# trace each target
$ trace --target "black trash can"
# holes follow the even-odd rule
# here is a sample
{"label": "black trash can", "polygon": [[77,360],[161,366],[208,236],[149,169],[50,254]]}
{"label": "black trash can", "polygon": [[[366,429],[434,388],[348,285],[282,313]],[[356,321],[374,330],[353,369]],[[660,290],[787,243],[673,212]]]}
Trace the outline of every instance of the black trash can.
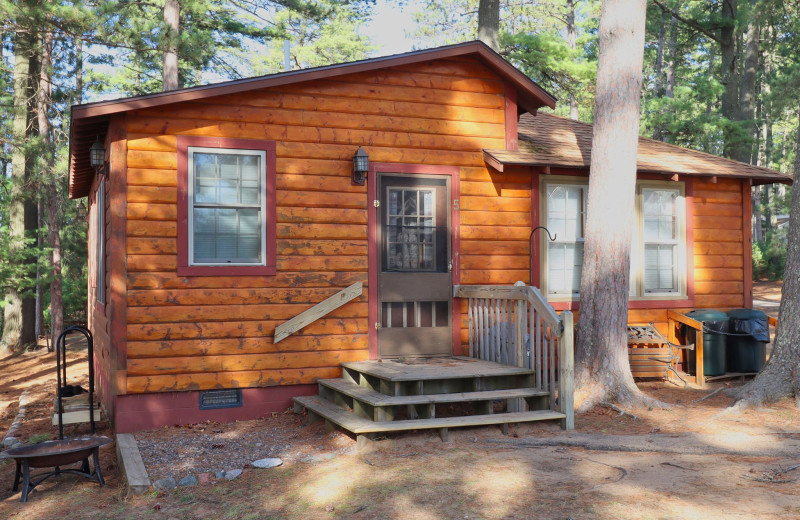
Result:
{"label": "black trash can", "polygon": [[[699,309],[686,313],[687,316],[704,324],[703,341],[704,366],[703,371],[705,376],[716,376],[723,375],[726,371],[726,335],[729,325],[729,318],[727,314],[716,310]],[[696,349],[688,351],[689,373],[696,373]],[[687,342],[697,345],[696,330],[688,327]]]}
{"label": "black trash can", "polygon": [[770,342],[768,319],[764,312],[753,309],[734,309],[727,313],[730,319],[729,328],[729,335],[727,339],[727,366],[729,372],[738,372],[743,373],[760,371],[766,361],[766,344]]}

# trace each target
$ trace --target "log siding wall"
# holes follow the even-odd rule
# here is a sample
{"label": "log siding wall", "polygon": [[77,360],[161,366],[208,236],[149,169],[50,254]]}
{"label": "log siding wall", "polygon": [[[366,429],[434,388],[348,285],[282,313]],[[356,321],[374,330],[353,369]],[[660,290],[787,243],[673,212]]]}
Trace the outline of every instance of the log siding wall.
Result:
{"label": "log siding wall", "polygon": [[[219,388],[306,385],[321,377],[338,377],[341,362],[369,358],[367,224],[368,188],[351,184],[351,157],[361,144],[373,162],[456,166],[460,170],[460,253],[457,259],[461,284],[512,284],[519,280],[530,283],[530,230],[538,221],[538,169],[508,166],[502,174],[484,165],[483,148],[504,148],[508,141],[506,84],[492,72],[472,59],[450,59],[342,77],[177,104],[166,109],[129,111],[124,119],[125,153],[124,177],[125,205],[125,356],[119,363],[117,394],[139,394]],[[272,276],[178,276],[177,214],[177,135],[268,140],[276,141],[276,274]],[[745,234],[743,228],[744,187],[740,180],[694,180],[692,200],[694,307],[731,308],[747,303]],[[274,327],[358,280],[364,284],[364,295],[276,345],[272,341]],[[630,322],[666,322],[666,308],[631,309]],[[461,344],[466,349],[465,302],[456,302],[462,309]],[[94,316],[95,328],[105,330],[104,316]]]}
{"label": "log siding wall", "polygon": [[[527,238],[530,227],[530,176],[525,172],[491,174],[483,164],[482,149],[506,146],[504,83],[492,72],[474,60],[452,59],[209,99],[203,103],[186,102],[163,109],[134,111],[127,114],[127,379],[124,390],[130,394],[217,388],[304,384],[321,377],[337,377],[340,363],[368,358],[367,273],[367,188],[351,185],[351,157],[361,144],[374,162],[458,166],[461,172],[462,283],[508,283],[527,278]],[[276,141],[277,271],[275,276],[185,277],[177,276],[177,135],[272,140]],[[365,284],[364,295],[278,344],[271,343],[275,326],[358,280]]]}

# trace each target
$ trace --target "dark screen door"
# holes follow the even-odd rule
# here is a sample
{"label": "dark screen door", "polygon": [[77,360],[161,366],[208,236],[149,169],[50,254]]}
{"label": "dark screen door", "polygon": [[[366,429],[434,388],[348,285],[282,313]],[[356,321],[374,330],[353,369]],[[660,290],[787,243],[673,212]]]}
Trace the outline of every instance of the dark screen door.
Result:
{"label": "dark screen door", "polygon": [[378,288],[379,302],[379,325],[378,333],[379,355],[383,357],[448,355],[452,353],[451,297],[452,293],[449,206],[449,179],[438,176],[434,177],[381,174],[379,178],[380,215],[378,244],[380,248]]}

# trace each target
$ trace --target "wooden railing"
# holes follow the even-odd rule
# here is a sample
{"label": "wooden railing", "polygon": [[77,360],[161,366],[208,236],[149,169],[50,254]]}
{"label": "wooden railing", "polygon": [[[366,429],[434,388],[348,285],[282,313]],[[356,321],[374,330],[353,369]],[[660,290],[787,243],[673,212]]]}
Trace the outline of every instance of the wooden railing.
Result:
{"label": "wooden railing", "polygon": [[513,286],[478,285],[458,285],[454,287],[454,297],[468,299],[468,327],[469,355],[476,358],[534,370],[534,384],[536,388],[550,393],[550,407],[567,415],[561,425],[566,429],[574,429],[573,392],[574,354],[573,314],[566,310],[559,316],[537,288],[518,282]]}

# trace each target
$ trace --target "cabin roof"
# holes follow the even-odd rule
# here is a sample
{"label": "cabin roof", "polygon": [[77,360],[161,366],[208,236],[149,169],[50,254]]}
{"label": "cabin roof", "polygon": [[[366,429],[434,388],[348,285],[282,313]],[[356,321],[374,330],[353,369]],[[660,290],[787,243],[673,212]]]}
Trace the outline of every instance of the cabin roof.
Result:
{"label": "cabin roof", "polygon": [[[483,150],[488,163],[502,171],[503,165],[517,165],[547,167],[561,167],[589,169],[591,160],[592,125],[550,114],[541,113],[521,115],[518,126],[519,136],[519,151]],[[750,179],[756,184],[779,183],[792,184],[792,177],[773,170],[646,138],[639,137],[637,170],[642,173]]]}
{"label": "cabin roof", "polygon": [[473,56],[517,89],[517,104],[520,111],[534,112],[543,105],[554,109],[556,99],[482,42],[470,42],[347,63],[318,67],[177,90],[73,106],[70,143],[69,194],[72,199],[88,195],[94,173],[88,159],[88,150],[95,139],[104,140],[111,116],[133,110],[148,108],[224,95],[357,73],[448,58]]}

